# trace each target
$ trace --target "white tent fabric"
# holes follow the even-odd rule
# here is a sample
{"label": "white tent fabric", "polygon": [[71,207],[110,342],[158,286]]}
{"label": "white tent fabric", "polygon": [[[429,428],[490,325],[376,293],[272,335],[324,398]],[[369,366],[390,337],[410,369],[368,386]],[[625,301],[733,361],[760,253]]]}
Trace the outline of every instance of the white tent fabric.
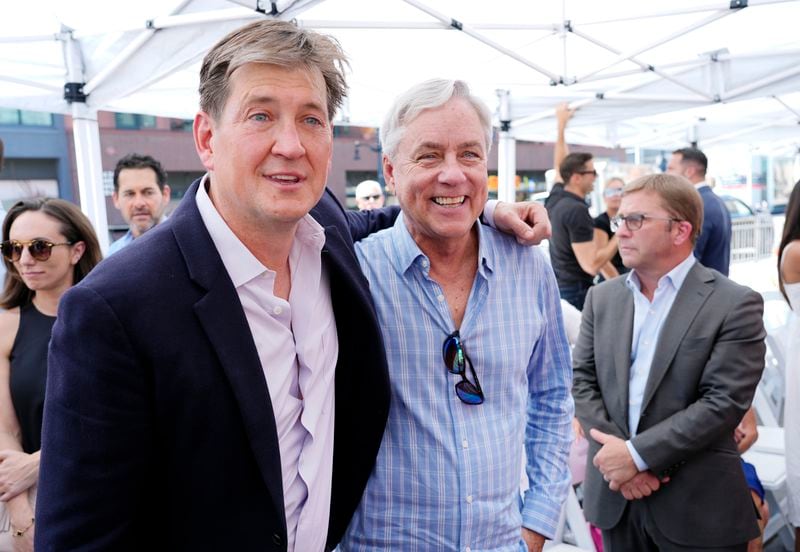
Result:
{"label": "white tent fabric", "polygon": [[[465,79],[491,107],[505,99],[501,143],[501,182],[513,179],[513,138],[547,141],[554,139],[553,107],[563,100],[580,109],[570,125],[571,141],[608,146],[676,147],[695,140],[703,147],[710,144],[746,143],[795,152],[800,144],[800,43],[795,30],[800,17],[800,0],[709,0],[707,5],[688,0],[626,2],[583,0],[540,2],[457,0],[186,0],[143,0],[125,4],[98,0],[50,1],[5,6],[0,26],[0,106],[68,113],[76,117],[75,134],[82,202],[105,241],[105,217],[95,112],[102,109],[191,118],[197,109],[197,75],[200,60],[210,46],[228,31],[257,18],[275,16],[336,36],[351,58],[350,98],[338,121],[376,126],[395,95],[417,81],[434,77]],[[80,83],[87,100],[69,103],[64,98],[65,82]]]}

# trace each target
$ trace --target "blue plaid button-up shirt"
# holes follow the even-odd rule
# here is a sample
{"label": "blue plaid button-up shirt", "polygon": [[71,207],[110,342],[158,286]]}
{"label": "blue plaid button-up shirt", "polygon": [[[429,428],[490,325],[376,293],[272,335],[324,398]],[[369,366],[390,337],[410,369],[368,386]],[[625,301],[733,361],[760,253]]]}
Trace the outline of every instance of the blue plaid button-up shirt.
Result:
{"label": "blue plaid button-up shirt", "polygon": [[[401,214],[394,226],[357,244],[357,254],[370,284],[386,346],[392,391],[392,405],[377,462],[362,499],[340,547],[341,551],[431,550],[520,551],[522,525],[552,538],[570,481],[567,462],[573,412],[569,350],[563,327],[558,291],[552,270],[539,249],[518,246],[513,239],[479,224],[479,265],[460,332],[463,347],[475,367],[486,399],[482,405],[466,405],[457,398],[453,386],[461,377],[448,373],[441,354],[444,339],[455,330],[441,287],[429,277],[429,261],[410,236]],[[529,488],[521,499],[520,490],[524,464]]]}

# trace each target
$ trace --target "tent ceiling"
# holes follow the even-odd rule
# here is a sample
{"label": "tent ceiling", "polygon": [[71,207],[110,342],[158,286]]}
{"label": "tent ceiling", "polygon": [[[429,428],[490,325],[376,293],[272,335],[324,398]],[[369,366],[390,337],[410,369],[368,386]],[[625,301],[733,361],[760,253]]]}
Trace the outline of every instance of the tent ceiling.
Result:
{"label": "tent ceiling", "polygon": [[[572,140],[605,145],[671,147],[696,137],[700,144],[738,142],[796,148],[800,115],[800,41],[796,37],[796,24],[800,19],[800,0],[750,0],[747,8],[731,9],[728,1],[673,0],[665,9],[663,2],[598,2],[591,0],[540,2],[453,0],[283,0],[274,3],[281,16],[336,36],[351,57],[350,98],[340,118],[350,123],[377,125],[395,95],[415,82],[431,77],[464,78],[490,106],[497,106],[497,89],[510,90],[512,134],[520,139],[553,140],[553,107],[562,100],[581,107],[571,125]],[[73,39],[78,47],[89,107],[190,118],[197,109],[198,64],[208,47],[230,30],[261,16],[255,7],[271,12],[273,3],[253,0],[143,0],[126,4],[89,0],[16,5],[0,24],[0,106],[71,113],[61,91],[66,78],[64,44]],[[450,25],[454,18],[463,27],[459,32]]]}

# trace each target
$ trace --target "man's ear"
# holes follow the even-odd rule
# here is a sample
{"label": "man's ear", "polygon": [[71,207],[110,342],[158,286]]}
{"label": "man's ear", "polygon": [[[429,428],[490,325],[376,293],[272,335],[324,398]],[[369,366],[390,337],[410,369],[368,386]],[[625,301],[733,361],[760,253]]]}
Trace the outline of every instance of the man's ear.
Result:
{"label": "man's ear", "polygon": [[394,194],[395,194],[394,167],[392,162],[386,154],[383,154],[382,159],[383,173],[385,182],[386,190]]}
{"label": "man's ear", "polygon": [[197,152],[204,167],[210,171],[214,169],[213,157],[214,151],[214,122],[211,116],[207,112],[199,111],[195,117],[193,127],[193,135]]}
{"label": "man's ear", "polygon": [[686,242],[690,240],[693,229],[691,223],[687,221],[681,221],[672,223],[678,226],[678,230],[672,242],[676,245],[682,245]]}
{"label": "man's ear", "polygon": [[117,191],[113,191],[112,194],[112,201],[114,205],[117,210],[121,210],[120,204],[119,201],[119,195]]}
{"label": "man's ear", "polygon": [[171,195],[171,190],[168,184],[165,184],[162,189],[162,193],[165,203],[169,203]]}

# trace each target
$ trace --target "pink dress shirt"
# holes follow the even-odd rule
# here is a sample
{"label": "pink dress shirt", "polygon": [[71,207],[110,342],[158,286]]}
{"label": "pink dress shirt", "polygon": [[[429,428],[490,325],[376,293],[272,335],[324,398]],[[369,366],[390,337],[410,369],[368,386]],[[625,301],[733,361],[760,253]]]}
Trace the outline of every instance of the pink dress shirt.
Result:
{"label": "pink dress shirt", "polygon": [[209,181],[208,174],[198,189],[197,204],[202,218],[237,292],[254,340],[269,391],[279,440],[286,521],[288,534],[288,551],[323,551],[326,541],[330,507],[334,427],[334,379],[338,350],[338,342],[327,274],[321,264],[321,252],[325,239],[323,228],[309,215],[300,220],[290,253],[291,289],[288,302],[272,294],[276,273],[263,265],[232,232],[214,206],[206,190]]}

